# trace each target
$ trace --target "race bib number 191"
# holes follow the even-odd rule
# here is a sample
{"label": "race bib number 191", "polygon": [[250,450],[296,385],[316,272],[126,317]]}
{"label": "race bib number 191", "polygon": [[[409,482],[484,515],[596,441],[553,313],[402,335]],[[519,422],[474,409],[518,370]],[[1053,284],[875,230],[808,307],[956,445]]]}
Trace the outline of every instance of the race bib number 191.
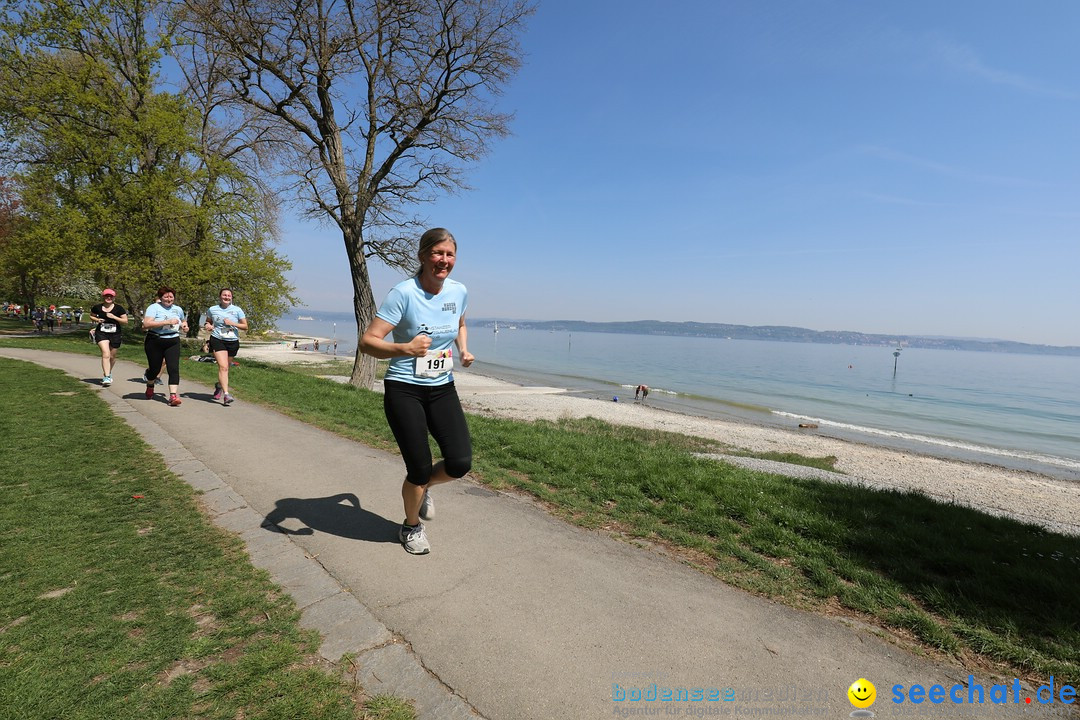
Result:
{"label": "race bib number 191", "polygon": [[433,378],[447,374],[453,370],[453,361],[451,349],[436,351],[428,351],[425,356],[416,358],[415,363],[415,375],[419,377]]}

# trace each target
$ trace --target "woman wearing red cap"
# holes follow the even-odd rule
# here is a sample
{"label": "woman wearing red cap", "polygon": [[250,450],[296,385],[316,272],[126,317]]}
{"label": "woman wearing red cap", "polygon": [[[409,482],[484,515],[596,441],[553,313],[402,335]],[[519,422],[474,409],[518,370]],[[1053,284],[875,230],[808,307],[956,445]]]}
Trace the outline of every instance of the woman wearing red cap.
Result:
{"label": "woman wearing red cap", "polygon": [[128,323],[129,319],[126,310],[114,302],[116,294],[114,290],[107,288],[102,291],[103,302],[92,307],[90,313],[90,317],[98,326],[91,332],[94,341],[101,350],[101,360],[103,372],[102,385],[108,387],[112,382],[111,372],[115,363],[117,351],[121,344],[122,337],[119,325]]}

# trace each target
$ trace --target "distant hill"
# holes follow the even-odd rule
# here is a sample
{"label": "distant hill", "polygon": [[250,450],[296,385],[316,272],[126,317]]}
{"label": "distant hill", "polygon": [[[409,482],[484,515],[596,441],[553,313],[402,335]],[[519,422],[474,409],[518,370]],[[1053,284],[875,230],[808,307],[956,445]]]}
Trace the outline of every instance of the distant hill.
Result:
{"label": "distant hill", "polygon": [[[817,331],[804,328],[783,326],[752,326],[717,323],[651,321],[593,322],[566,320],[544,321],[498,320],[500,329],[511,328],[556,331],[683,336],[857,345],[894,346],[898,343],[906,347],[1049,355],[1080,356],[1080,347],[1040,345],[1010,341],[955,338],[932,336],[893,335],[874,334],[851,331]],[[470,322],[473,327],[493,327],[495,319],[477,319]]]}

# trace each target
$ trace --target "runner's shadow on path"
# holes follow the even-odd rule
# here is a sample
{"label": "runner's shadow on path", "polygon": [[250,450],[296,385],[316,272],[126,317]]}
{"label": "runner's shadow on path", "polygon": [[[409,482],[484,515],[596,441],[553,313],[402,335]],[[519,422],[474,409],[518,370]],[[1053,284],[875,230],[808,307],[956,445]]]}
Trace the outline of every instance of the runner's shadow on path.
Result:
{"label": "runner's shadow on path", "polygon": [[[342,493],[334,496],[315,498],[284,498],[277,501],[275,507],[264,519],[262,527],[268,531],[292,535],[311,535],[317,531],[345,538],[374,542],[398,542],[399,524],[362,508],[358,497],[351,493]],[[291,517],[306,526],[297,530],[281,527],[280,524]]]}

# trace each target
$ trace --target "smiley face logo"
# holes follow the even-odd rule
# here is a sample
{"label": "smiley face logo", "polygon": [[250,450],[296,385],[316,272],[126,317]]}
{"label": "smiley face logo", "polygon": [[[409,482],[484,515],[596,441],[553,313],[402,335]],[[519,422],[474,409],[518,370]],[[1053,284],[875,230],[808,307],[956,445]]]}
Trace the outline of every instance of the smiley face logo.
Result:
{"label": "smiley face logo", "polygon": [[876,698],[876,689],[874,685],[863,677],[851,684],[848,690],[848,696],[851,703],[854,707],[862,709],[870,707],[874,702]]}

